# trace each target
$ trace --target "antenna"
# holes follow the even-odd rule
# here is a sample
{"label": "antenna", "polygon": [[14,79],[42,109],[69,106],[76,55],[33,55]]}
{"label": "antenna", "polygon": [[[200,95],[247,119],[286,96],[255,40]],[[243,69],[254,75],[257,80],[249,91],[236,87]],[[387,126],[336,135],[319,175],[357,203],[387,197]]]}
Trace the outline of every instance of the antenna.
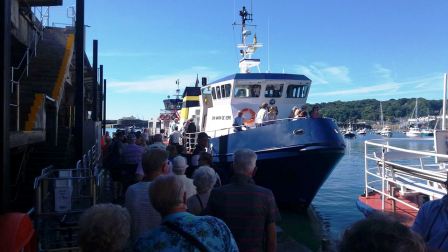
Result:
{"label": "antenna", "polygon": [[271,71],[270,66],[270,17],[268,17],[268,46],[267,50],[268,56],[268,73],[272,72]]}

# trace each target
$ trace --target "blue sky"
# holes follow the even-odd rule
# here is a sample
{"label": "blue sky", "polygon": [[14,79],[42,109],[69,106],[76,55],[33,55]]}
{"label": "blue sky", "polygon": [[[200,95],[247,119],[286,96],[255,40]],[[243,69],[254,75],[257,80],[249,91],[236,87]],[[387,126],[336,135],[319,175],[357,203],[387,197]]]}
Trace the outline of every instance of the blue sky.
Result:
{"label": "blue sky", "polygon": [[[446,30],[448,0],[277,0],[253,0],[255,30],[258,40],[265,45],[254,55],[261,59],[261,72],[268,71],[268,59],[271,72],[280,72],[304,74],[313,80],[308,102],[326,102],[340,100],[344,101],[371,98],[381,100],[417,97],[429,99],[442,99],[443,74],[448,66],[448,34]],[[239,56],[235,44],[240,42],[239,28],[231,26],[234,21],[239,22],[238,10],[245,4],[250,10],[251,1],[235,0],[133,0],[129,1],[107,0],[86,0],[85,24],[90,26],[87,30],[87,53],[91,55],[93,39],[99,39],[99,62],[104,65],[104,75],[108,82],[107,119],[113,119],[133,115],[146,120],[157,116],[163,105],[162,100],[168,95],[173,95],[176,89],[175,80],[180,79],[181,87],[194,84],[197,75],[208,77],[209,81],[237,72]],[[76,4],[74,0],[64,0],[64,7],[52,7],[49,22],[70,23],[66,15],[66,7]]]}

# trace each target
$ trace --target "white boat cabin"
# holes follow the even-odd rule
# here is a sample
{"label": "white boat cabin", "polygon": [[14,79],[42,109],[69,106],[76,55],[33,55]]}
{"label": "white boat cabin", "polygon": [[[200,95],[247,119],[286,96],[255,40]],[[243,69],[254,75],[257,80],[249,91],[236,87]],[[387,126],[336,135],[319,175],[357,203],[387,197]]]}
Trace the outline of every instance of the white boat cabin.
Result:
{"label": "white boat cabin", "polygon": [[278,109],[277,119],[288,118],[294,106],[300,106],[306,103],[307,98],[311,83],[310,79],[303,75],[272,73],[244,73],[231,75],[202,87],[200,99],[200,114],[199,123],[201,131],[212,132],[212,136],[217,136],[234,132],[228,130],[232,128],[233,121],[239,111],[243,111],[243,118],[246,125],[253,127],[256,115],[261,104],[265,102],[272,106],[276,106]]}

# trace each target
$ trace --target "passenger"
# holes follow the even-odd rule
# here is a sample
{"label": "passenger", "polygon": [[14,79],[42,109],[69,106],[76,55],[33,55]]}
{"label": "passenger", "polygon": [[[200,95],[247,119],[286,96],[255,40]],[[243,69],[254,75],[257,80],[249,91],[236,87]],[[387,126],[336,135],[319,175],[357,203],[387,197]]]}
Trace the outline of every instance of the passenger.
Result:
{"label": "passenger", "polygon": [[120,182],[121,176],[121,170],[120,164],[123,146],[124,136],[124,131],[118,130],[115,135],[109,147],[107,155],[106,154],[103,161],[103,165],[109,172],[113,182],[113,200],[117,200],[123,193],[122,187]]}
{"label": "passenger", "polygon": [[260,127],[264,125],[267,120],[268,122],[268,115],[267,108],[268,110],[268,105],[265,101],[260,107],[260,108],[256,116],[255,122],[256,126],[256,127]]}
{"label": "passenger", "polygon": [[242,115],[244,114],[240,111],[238,111],[237,115],[234,119],[232,127],[233,125],[234,129],[234,132],[241,131],[242,131],[242,128],[244,124],[243,125],[243,120]]}
{"label": "passenger", "polygon": [[241,251],[275,251],[277,243],[275,222],[280,218],[273,194],[269,189],[255,185],[252,178],[255,174],[256,170],[256,163],[257,155],[251,150],[243,149],[235,151],[233,166],[234,174],[229,184],[212,190],[205,212],[205,213],[222,219],[230,228],[237,242],[238,246]]}
{"label": "passenger", "polygon": [[138,131],[135,133],[136,139],[135,143],[139,146],[140,146],[144,148],[146,148],[146,142],[144,138],[143,133],[140,132],[142,131]]}
{"label": "passenger", "polygon": [[81,216],[79,222],[79,242],[82,252],[119,252],[124,250],[128,242],[130,231],[130,225],[131,219],[128,211],[124,208],[118,205],[112,204],[97,204],[86,210]]}
{"label": "passenger", "polygon": [[169,137],[169,144],[175,145],[179,145],[180,144],[181,134],[178,130],[178,126],[174,126],[174,131],[172,131]]}
{"label": "passenger", "polygon": [[[412,227],[412,230],[421,235],[424,241],[429,249],[433,249],[437,251],[448,251],[448,195],[446,195],[441,199],[435,200],[427,202],[421,207],[418,213],[414,223]],[[448,184],[448,180],[445,183],[446,186]]]}
{"label": "passenger", "polygon": [[269,106],[268,119],[270,124],[276,123],[275,122],[277,119],[278,111],[277,106],[271,106],[270,108]]}
{"label": "passenger", "polygon": [[187,198],[191,197],[197,193],[196,188],[194,184],[192,179],[186,177],[185,172],[188,166],[186,158],[185,158],[181,156],[178,156],[173,159],[172,164],[172,169],[173,173],[177,176],[183,181]]}
{"label": "passenger", "polygon": [[299,117],[303,118],[307,118],[308,117],[307,106],[308,105],[302,105],[301,110],[299,116]]}
{"label": "passenger", "polygon": [[144,128],[144,130],[142,134],[142,136],[145,142],[145,145],[149,145],[149,133],[148,128]]}
{"label": "passenger", "polygon": [[191,157],[191,164],[188,168],[186,172],[187,177],[191,178],[195,169],[198,168],[199,164],[199,159],[200,155],[202,152],[206,152],[206,148],[207,148],[209,143],[209,139],[208,135],[204,132],[202,132],[198,134],[197,139],[197,143]]}
{"label": "passenger", "polygon": [[183,182],[177,176],[169,175],[157,178],[153,183],[149,191],[151,201],[155,209],[161,214],[163,218],[161,226],[151,232],[147,232],[139,238],[134,247],[134,251],[138,252],[149,251],[233,251],[239,251],[231,232],[224,222],[216,218],[209,216],[195,216],[187,212],[187,205],[186,194]]}
{"label": "passenger", "polygon": [[197,192],[198,193],[188,198],[187,199],[187,207],[189,212],[195,215],[200,215],[203,211],[207,205],[208,200],[210,195],[210,193],[217,181],[217,175],[215,171],[211,167],[207,166],[201,166],[193,173],[193,182],[196,187]]}
{"label": "passenger", "polygon": [[130,186],[127,191],[125,197],[125,207],[129,210],[132,220],[132,224],[131,237],[134,242],[143,232],[157,227],[161,222],[161,217],[151,204],[148,192],[150,186],[155,178],[161,175],[168,173],[167,152],[157,148],[150,150],[143,155],[142,162],[143,168],[145,175],[144,179],[142,181]]}
{"label": "passenger", "polygon": [[153,138],[153,144],[152,144],[147,147],[148,150],[154,149],[155,148],[163,150],[166,150],[166,146],[163,142],[163,136],[160,134],[155,134]]}
{"label": "passenger", "polygon": [[314,105],[311,112],[310,113],[310,117],[314,119],[320,118],[322,117],[320,113],[319,112],[319,106],[315,105]]}
{"label": "passenger", "polygon": [[297,106],[293,106],[293,107],[288,117],[289,118],[295,118],[295,113],[298,108]]}
{"label": "passenger", "polygon": [[141,165],[141,161],[143,153],[145,150],[143,147],[136,144],[136,138],[135,134],[131,133],[128,136],[128,144],[123,147],[121,162],[122,166],[122,173],[121,173],[123,184],[123,190],[125,191],[129,185],[142,179],[144,174],[143,169]]}
{"label": "passenger", "polygon": [[422,252],[426,251],[424,243],[419,235],[413,232],[407,227],[395,219],[390,216],[376,214],[364,219],[363,219],[355,223],[345,231],[340,246],[340,252],[418,252]]}
{"label": "passenger", "polygon": [[220,169],[215,169],[213,166],[213,159],[211,154],[206,152],[201,152],[203,153],[200,153],[198,164],[200,166],[204,166],[208,167],[213,170],[213,171],[216,175],[217,179],[215,185],[214,183],[214,187],[218,187],[222,185]]}

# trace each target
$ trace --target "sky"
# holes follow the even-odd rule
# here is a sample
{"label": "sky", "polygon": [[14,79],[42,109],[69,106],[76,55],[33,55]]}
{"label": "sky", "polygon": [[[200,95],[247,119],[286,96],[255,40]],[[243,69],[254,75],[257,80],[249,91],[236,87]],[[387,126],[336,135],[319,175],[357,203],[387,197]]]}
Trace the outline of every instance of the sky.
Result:
{"label": "sky", "polygon": [[[240,28],[233,26],[234,22],[240,23],[238,12],[244,4],[253,14],[253,31],[264,45],[253,57],[261,59],[261,72],[282,72],[296,74],[304,74],[312,80],[308,103],[370,99],[382,100],[420,97],[428,99],[442,99],[443,87],[443,75],[448,69],[448,33],[446,29],[448,0],[284,0],[131,0],[127,1],[109,0],[85,0],[86,44],[86,51],[91,59],[93,38],[99,41],[99,64],[104,65],[104,76],[107,80],[107,119],[116,119],[132,115],[142,119],[156,118],[163,106],[162,99],[175,94],[177,78],[181,84],[181,89],[195,84],[196,76],[207,77],[209,82],[238,72],[239,53],[235,45],[240,42]],[[67,16],[67,8],[75,5],[75,0],[64,0],[64,6],[50,8],[50,23],[72,23]]]}

